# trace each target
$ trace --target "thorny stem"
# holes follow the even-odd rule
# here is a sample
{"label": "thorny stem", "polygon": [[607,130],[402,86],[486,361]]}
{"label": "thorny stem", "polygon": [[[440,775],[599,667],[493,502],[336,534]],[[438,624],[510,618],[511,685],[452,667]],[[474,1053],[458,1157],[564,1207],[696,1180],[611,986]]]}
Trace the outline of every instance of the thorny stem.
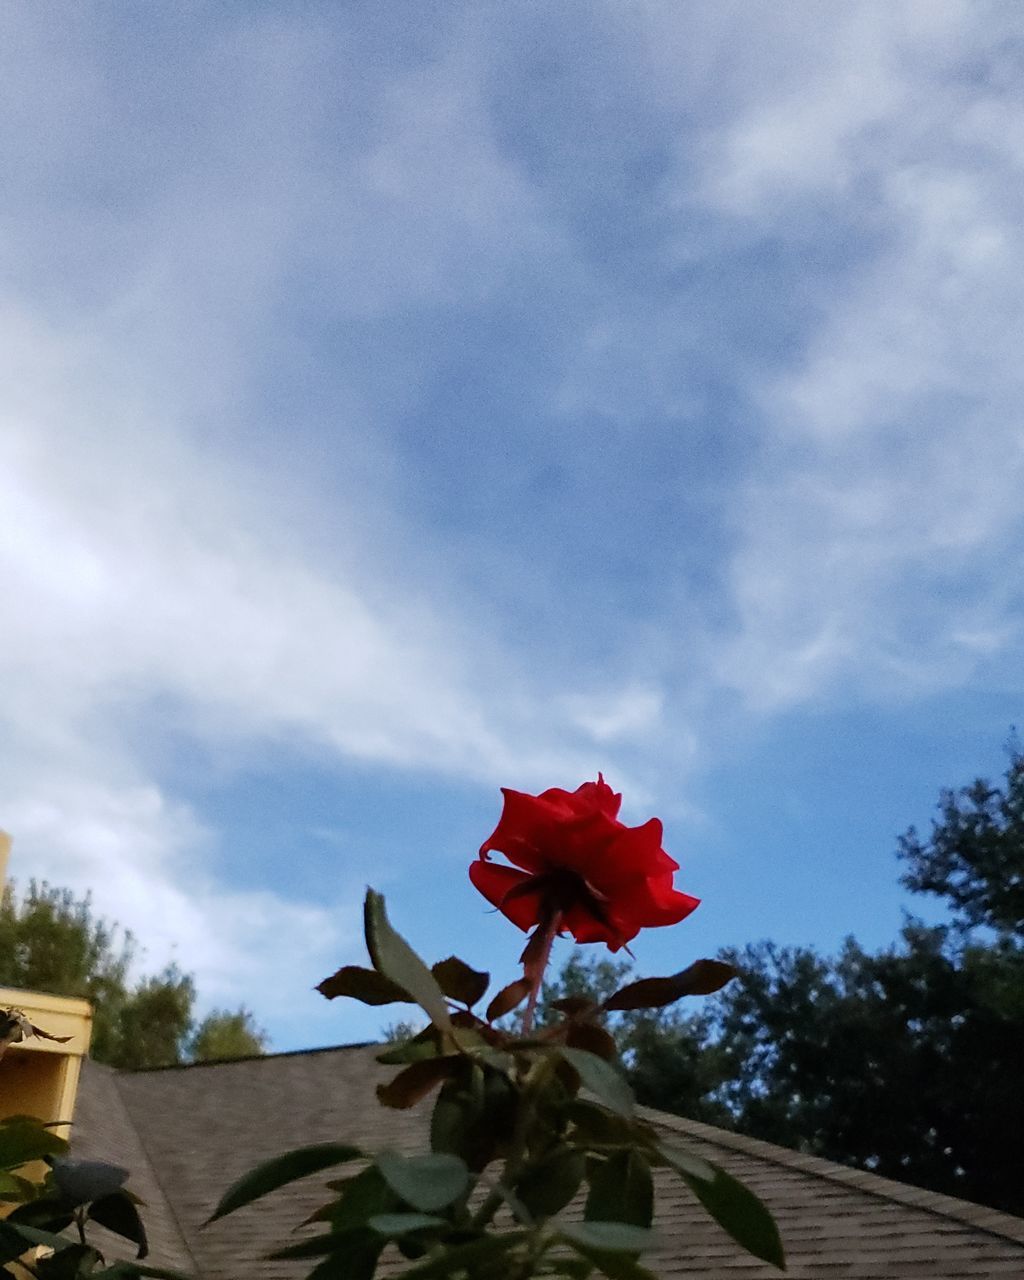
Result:
{"label": "thorny stem", "polygon": [[561,912],[557,909],[552,909],[542,919],[523,954],[523,960],[526,967],[528,977],[533,978],[521,1029],[521,1035],[526,1036],[532,1031],[534,1015],[540,992],[544,974],[549,960],[553,941],[559,930],[561,922]]}
{"label": "thorny stem", "polygon": [[506,1198],[504,1189],[513,1187],[521,1174],[523,1161],[527,1150],[534,1113],[535,1101],[555,1066],[553,1054],[546,1054],[534,1064],[522,1088],[515,1127],[501,1179],[502,1189],[493,1188],[472,1217],[471,1227],[478,1229],[487,1225]]}

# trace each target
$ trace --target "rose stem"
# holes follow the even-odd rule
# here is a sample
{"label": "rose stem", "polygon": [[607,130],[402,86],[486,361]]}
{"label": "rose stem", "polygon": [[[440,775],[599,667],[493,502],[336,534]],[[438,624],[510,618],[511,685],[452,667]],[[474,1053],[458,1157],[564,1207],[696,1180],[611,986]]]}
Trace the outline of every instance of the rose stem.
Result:
{"label": "rose stem", "polygon": [[523,955],[523,959],[527,974],[532,979],[532,984],[522,1025],[521,1032],[524,1036],[532,1031],[534,1013],[539,996],[544,973],[548,963],[553,942],[561,922],[561,912],[555,908],[545,913],[534,934],[529,941]]}

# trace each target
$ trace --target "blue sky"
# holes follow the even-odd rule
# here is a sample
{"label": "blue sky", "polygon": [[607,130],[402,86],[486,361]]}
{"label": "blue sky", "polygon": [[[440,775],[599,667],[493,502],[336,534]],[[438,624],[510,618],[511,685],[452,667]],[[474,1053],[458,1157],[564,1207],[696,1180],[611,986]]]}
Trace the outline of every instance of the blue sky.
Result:
{"label": "blue sky", "polygon": [[897,887],[896,834],[929,820],[939,787],[1002,771],[1002,745],[1022,706],[1024,207],[1024,24],[1015,5],[972,3],[586,3],[48,4],[7,8],[0,51],[0,574],[0,823],[16,837],[12,873],[90,889],[100,910],[138,933],[149,968],[173,958],[196,973],[206,1003],[248,1003],[282,1049],[368,1037],[381,1016],[322,1002],[310,988],[337,965],[360,960],[359,905],[366,882],[386,892],[394,921],[432,959],[450,951],[510,976],[521,937],[473,894],[465,868],[500,813],[500,788],[572,787],[604,770],[634,823],[659,814],[685,890],[705,900],[685,925],[638,939],[638,966],[649,974],[758,937],[833,947],[847,934],[883,946],[915,903]]}

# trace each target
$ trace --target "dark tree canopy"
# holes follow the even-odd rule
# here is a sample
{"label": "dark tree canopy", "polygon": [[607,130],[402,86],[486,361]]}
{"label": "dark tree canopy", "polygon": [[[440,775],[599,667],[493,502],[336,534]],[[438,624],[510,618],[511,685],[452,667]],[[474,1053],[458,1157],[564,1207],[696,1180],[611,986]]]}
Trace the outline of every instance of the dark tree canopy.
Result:
{"label": "dark tree canopy", "polygon": [[260,1054],[266,1049],[266,1036],[253,1024],[252,1015],[242,1008],[236,1013],[216,1010],[197,1026],[194,1014],[196,991],[192,977],[171,965],[158,974],[132,980],[133,939],[94,915],[89,897],[77,897],[69,890],[32,882],[21,898],[8,883],[0,900],[0,985],[87,999],[93,1004],[92,1056],[99,1061],[125,1068],[165,1066],[187,1061]]}
{"label": "dark tree canopy", "polygon": [[[944,790],[928,842],[911,830],[899,841],[899,856],[910,866],[903,883],[915,892],[941,895],[949,904],[954,924],[932,928],[910,919],[895,944],[873,955],[850,938],[836,957],[765,942],[721,956],[739,967],[741,976],[715,996],[666,1010],[613,1015],[609,1021],[640,1101],[912,1183],[1023,1215],[1024,1053],[1024,758],[1015,749],[1002,787],[979,781],[959,791]],[[561,975],[544,989],[547,1001],[592,987],[604,996],[625,978],[622,964],[573,953]]]}
{"label": "dark tree canopy", "polygon": [[1014,742],[1010,746],[1010,762],[1001,787],[980,779],[957,791],[946,789],[941,794],[939,818],[933,821],[930,838],[924,842],[912,826],[899,840],[899,855],[908,868],[901,882],[911,891],[936,895],[947,899],[961,928],[989,927],[998,933],[1024,939],[1024,755]]}

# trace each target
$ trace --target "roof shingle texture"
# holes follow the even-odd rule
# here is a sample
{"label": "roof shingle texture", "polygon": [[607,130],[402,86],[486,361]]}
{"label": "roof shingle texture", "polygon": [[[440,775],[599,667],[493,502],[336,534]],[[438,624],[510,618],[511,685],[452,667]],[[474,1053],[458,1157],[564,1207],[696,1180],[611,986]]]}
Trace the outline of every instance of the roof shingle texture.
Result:
{"label": "roof shingle texture", "polygon": [[[268,1262],[265,1253],[294,1239],[293,1229],[327,1198],[322,1187],[330,1172],[302,1180],[203,1230],[202,1225],[227,1186],[257,1163],[294,1147],[330,1140],[352,1142],[372,1150],[422,1151],[430,1103],[401,1113],[378,1106],[373,1087],[393,1073],[374,1062],[375,1046],[344,1048],[147,1072],[117,1073],[90,1063],[83,1072],[75,1141],[76,1154],[117,1161],[133,1169],[132,1185],[150,1205],[144,1215],[152,1238],[152,1262],[193,1272],[206,1280],[288,1280],[308,1274],[310,1263]],[[723,1166],[758,1194],[775,1215],[786,1247],[791,1280],[968,1280],[1024,1278],[1024,1220],[675,1117],[646,1112],[665,1135]],[[657,1173],[657,1219],[660,1247],[644,1261],[663,1280],[760,1280],[780,1273],[743,1252],[715,1225],[677,1177]]]}

